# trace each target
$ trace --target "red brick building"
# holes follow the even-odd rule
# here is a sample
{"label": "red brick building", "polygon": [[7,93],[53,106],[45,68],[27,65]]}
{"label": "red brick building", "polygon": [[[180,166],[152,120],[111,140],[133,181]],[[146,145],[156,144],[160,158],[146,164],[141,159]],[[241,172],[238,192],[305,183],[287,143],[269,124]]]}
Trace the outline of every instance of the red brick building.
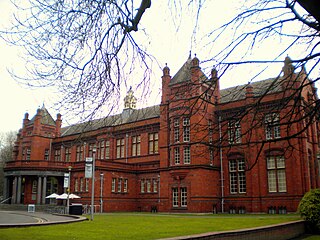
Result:
{"label": "red brick building", "polygon": [[126,98],[123,112],[117,115],[61,128],[62,119],[59,113],[55,120],[43,106],[31,120],[26,112],[15,146],[14,160],[5,164],[5,197],[11,197],[11,204],[48,204],[46,196],[52,193],[64,193],[64,174],[71,171],[71,192],[82,197],[76,201],[85,204],[90,204],[91,188],[91,179],[85,177],[85,159],[92,156],[95,160],[95,205],[101,206],[105,212],[118,211],[150,211],[154,209],[163,212],[228,212],[233,213],[256,212],[283,213],[296,211],[299,202],[304,193],[313,188],[319,187],[318,146],[318,123],[315,115],[307,115],[314,109],[317,98],[315,86],[307,79],[304,69],[296,74],[289,58],[284,61],[283,76],[221,90],[215,68],[208,79],[199,66],[199,59],[190,57],[177,73],[172,78],[168,66],[163,69],[161,105],[136,110],[136,99],[130,89]]}

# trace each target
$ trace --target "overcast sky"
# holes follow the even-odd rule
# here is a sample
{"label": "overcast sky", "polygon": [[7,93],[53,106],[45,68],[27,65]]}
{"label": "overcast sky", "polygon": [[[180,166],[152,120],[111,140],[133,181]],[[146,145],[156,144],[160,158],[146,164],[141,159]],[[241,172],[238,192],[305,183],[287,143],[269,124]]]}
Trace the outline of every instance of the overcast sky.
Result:
{"label": "overcast sky", "polygon": [[[187,60],[190,50],[193,57],[195,53],[200,60],[207,58],[207,49],[203,48],[203,37],[205,32],[218,26],[232,17],[235,13],[236,8],[239,7],[239,1],[231,0],[221,2],[221,1],[212,0],[212,6],[208,9],[204,9],[204,14],[201,16],[205,19],[204,23],[198,28],[196,34],[194,34],[194,20],[190,17],[192,12],[185,11],[181,16],[179,10],[167,8],[163,1],[152,1],[152,7],[146,11],[142,19],[141,26],[146,28],[148,32],[148,37],[145,42],[151,54],[157,58],[159,65],[154,66],[151,86],[154,88],[153,97],[139,100],[138,107],[149,105],[159,104],[159,93],[161,85],[161,70],[166,62],[171,70],[172,77]],[[22,127],[22,122],[25,112],[29,112],[30,118],[34,116],[38,107],[44,103],[54,118],[57,112],[50,107],[54,104],[54,95],[49,89],[39,89],[33,90],[20,85],[10,76],[7,69],[13,69],[17,72],[23,74],[24,61],[18,57],[20,53],[18,48],[9,46],[0,39],[0,105],[1,109],[0,126],[0,132],[13,130],[17,130]],[[250,80],[248,75],[250,68],[239,69],[236,75],[231,75],[221,78],[221,84],[222,88],[233,86],[237,84],[245,84]],[[1,17],[0,20],[0,27],[7,26],[9,22],[9,18],[12,11],[10,0],[0,0]],[[282,67],[279,64],[275,69],[271,70],[260,77],[274,77]],[[268,54],[271,49],[262,49],[261,54]],[[67,116],[63,116],[65,126],[67,121]],[[175,22],[172,21],[172,15],[177,17]]]}

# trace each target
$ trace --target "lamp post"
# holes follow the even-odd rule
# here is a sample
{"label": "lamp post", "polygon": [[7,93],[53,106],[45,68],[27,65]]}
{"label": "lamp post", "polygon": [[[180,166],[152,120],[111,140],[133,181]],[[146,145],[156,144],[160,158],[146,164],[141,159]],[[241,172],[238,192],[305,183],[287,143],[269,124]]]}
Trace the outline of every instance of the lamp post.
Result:
{"label": "lamp post", "polygon": [[67,214],[69,214],[70,198],[69,199],[70,192],[70,188],[71,182],[70,184],[71,178],[71,171],[72,167],[70,165],[68,168],[68,181],[67,196]]}
{"label": "lamp post", "polygon": [[100,213],[104,212],[103,211],[103,179],[104,175],[101,171],[100,176]]}
{"label": "lamp post", "polygon": [[93,212],[94,214],[94,189],[95,185],[94,187],[95,179],[95,158],[96,148],[94,147],[92,151],[92,156],[93,154],[92,161],[92,180],[91,197],[91,216],[90,220],[93,221],[94,217]]}

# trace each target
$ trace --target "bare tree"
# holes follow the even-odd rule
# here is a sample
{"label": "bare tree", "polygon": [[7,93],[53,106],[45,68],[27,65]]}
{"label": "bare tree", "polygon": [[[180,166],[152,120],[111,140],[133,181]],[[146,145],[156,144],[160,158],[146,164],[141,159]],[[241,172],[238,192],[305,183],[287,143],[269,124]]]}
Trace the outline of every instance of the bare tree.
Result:
{"label": "bare tree", "polygon": [[[16,24],[8,33],[7,40],[14,44],[23,46],[28,53],[27,64],[32,81],[27,82],[31,85],[51,86],[55,85],[63,96],[59,104],[68,106],[69,112],[76,114],[88,111],[90,117],[96,110],[107,103],[111,103],[108,110],[112,111],[118,99],[121,85],[126,82],[125,73],[132,71],[139,65],[144,69],[143,77],[137,85],[148,83],[150,62],[152,58],[147,54],[135,40],[131,33],[138,30],[139,24],[146,10],[151,7],[151,0],[109,1],[51,1],[38,0],[29,2],[25,5],[16,4],[20,14],[16,18]],[[244,6],[240,14],[219,28],[210,32],[208,40],[210,45],[220,39],[227,43],[217,54],[206,60],[218,62],[221,69],[220,75],[233,65],[263,63],[269,64],[283,61],[283,55],[290,49],[298,48],[304,55],[298,59],[289,60],[296,69],[307,64],[306,79],[319,69],[319,18],[316,6],[303,0],[282,0],[278,1],[264,0],[262,1],[248,1],[249,6]],[[250,59],[250,53],[258,49],[263,42],[271,41],[284,41],[283,48],[269,59]],[[200,14],[205,3],[196,0],[189,5],[197,8],[197,16],[196,27],[200,24]],[[305,81],[296,93],[300,91],[305,86],[316,82],[320,78],[316,77],[313,82]],[[180,1],[174,1],[175,11],[184,10],[180,7]],[[271,89],[266,89],[264,96]]]}
{"label": "bare tree", "polygon": [[[222,64],[227,68],[233,65],[245,64],[264,63],[268,64],[282,62],[285,54],[290,50],[294,50],[299,52],[300,58],[291,60],[298,68],[308,63],[309,75],[316,70],[318,74],[318,67],[320,55],[319,46],[320,42],[319,37],[320,26],[319,21],[319,14],[316,4],[308,1],[300,0],[283,0],[279,1],[267,0],[262,1],[249,1],[243,8],[237,16],[217,29],[210,33],[209,41],[213,42],[219,39],[223,39],[226,43],[224,47],[214,56],[209,60],[215,60]],[[269,49],[271,53],[268,58],[265,56],[260,57],[255,55],[255,59],[250,59],[252,53],[256,53],[264,42],[269,45],[262,45]],[[280,51],[272,51],[275,45],[281,46]]]}
{"label": "bare tree", "polygon": [[26,52],[26,67],[28,71],[28,76],[23,76],[24,82],[31,86],[43,87],[54,86],[59,94],[59,106],[67,106],[74,114],[85,113],[87,117],[95,114],[95,110],[108,103],[114,103],[108,105],[110,113],[117,101],[115,96],[119,96],[121,86],[126,83],[125,75],[140,67],[143,71],[136,85],[146,84],[149,77],[149,66],[152,59],[133,38],[132,33],[138,30],[139,23],[145,12],[151,5],[151,0],[124,0],[112,1],[108,0],[98,1],[61,1],[34,0],[21,3],[15,0],[16,12],[14,26],[5,32],[4,37],[11,43],[23,47]]}
{"label": "bare tree", "polygon": [[13,149],[14,147],[14,143],[16,139],[16,132],[12,131],[4,133],[0,133],[0,196],[2,196],[3,192],[3,178],[4,180],[3,167],[4,163],[12,160]]}

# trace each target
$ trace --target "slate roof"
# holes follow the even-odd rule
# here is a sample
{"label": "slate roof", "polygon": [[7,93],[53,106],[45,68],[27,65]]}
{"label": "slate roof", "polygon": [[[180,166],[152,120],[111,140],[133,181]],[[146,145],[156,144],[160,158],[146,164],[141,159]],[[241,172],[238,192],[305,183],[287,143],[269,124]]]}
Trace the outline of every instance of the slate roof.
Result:
{"label": "slate roof", "polygon": [[65,127],[61,129],[61,136],[65,136],[96,130],[101,128],[117,126],[118,125],[135,122],[158,117],[160,116],[160,105],[155,105],[157,106],[153,106],[141,109],[126,109],[120,114],[115,115],[91,121],[73,125]]}
{"label": "slate roof", "polygon": [[[46,125],[56,126],[55,120],[52,117],[48,111],[45,107],[44,104],[40,110],[41,112],[41,124]],[[29,124],[33,124],[35,120],[36,116],[36,115],[30,120]]]}
{"label": "slate roof", "polygon": [[[191,75],[192,59],[189,57],[187,61],[184,64],[172,78],[169,84],[169,86],[180,83],[185,82],[190,82],[191,80]],[[200,81],[208,81],[208,79],[204,73],[200,70],[201,74],[200,77]]]}
{"label": "slate roof", "polygon": [[[281,85],[277,78],[270,78],[265,80],[250,83],[250,84],[253,88],[253,93],[254,97],[262,96],[263,95],[267,93],[270,94],[282,91]],[[240,100],[245,99],[246,90],[247,84],[243,85],[241,85],[220,90],[221,99],[220,102],[222,103],[226,103]]]}
{"label": "slate roof", "polygon": [[[118,125],[140,121],[153,118],[160,117],[160,105],[155,105],[157,106],[153,106],[141,109],[126,109],[120,114],[115,115],[95,120],[69,126],[61,129],[61,136],[65,136],[96,130],[101,128],[117,126]],[[267,92],[268,94],[277,92],[282,91],[281,86],[275,77],[261,81],[253,82],[250,84],[253,88],[253,93],[255,97],[261,96]],[[241,100],[245,98],[247,84],[220,90],[221,98],[220,103],[226,103]],[[185,63],[179,70],[171,80],[169,85],[172,85],[189,81],[191,81],[191,57]],[[202,76],[201,74],[202,81],[210,81],[201,70]],[[49,113],[46,121],[50,122],[50,121],[54,122]]]}

